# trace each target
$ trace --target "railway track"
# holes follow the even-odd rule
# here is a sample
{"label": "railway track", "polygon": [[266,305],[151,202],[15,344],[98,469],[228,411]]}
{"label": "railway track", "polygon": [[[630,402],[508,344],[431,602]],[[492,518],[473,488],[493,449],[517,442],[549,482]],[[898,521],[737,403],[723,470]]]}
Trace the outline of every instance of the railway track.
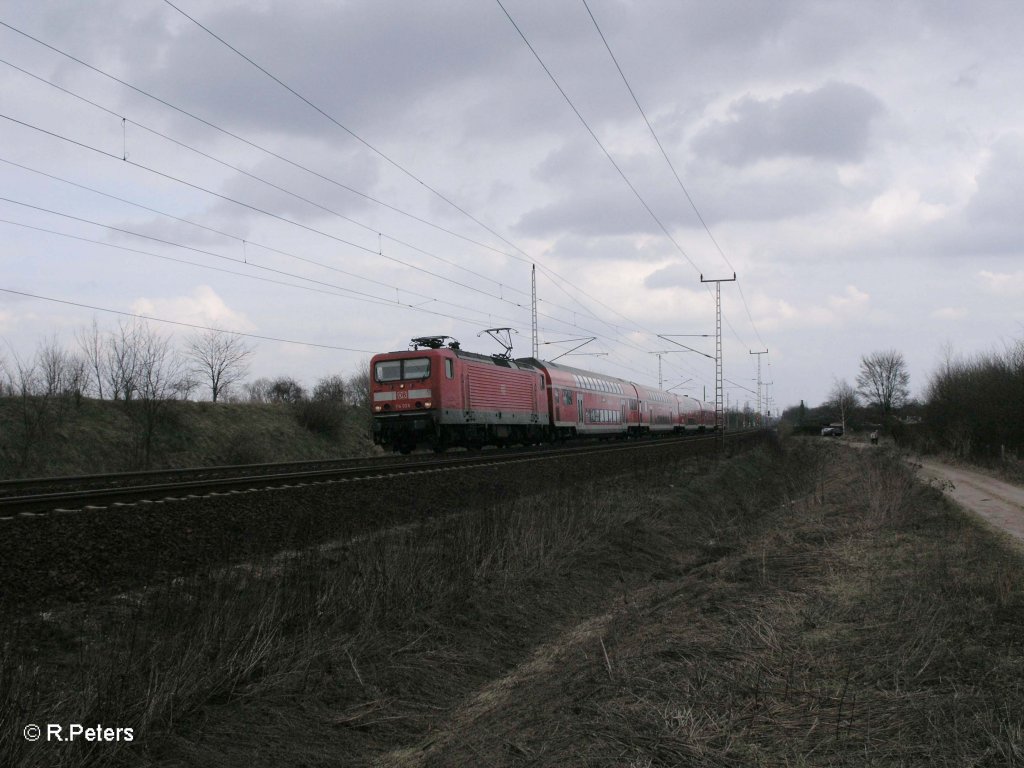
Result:
{"label": "railway track", "polygon": [[[284,551],[300,551],[326,541],[344,541],[390,527],[421,523],[439,515],[484,507],[525,494],[561,492],[579,483],[593,483],[662,464],[716,453],[720,444],[715,436],[579,444],[569,450],[548,448],[392,458],[311,468],[279,468],[273,473],[198,478],[172,473],[181,482],[167,482],[167,476],[136,476],[115,480],[136,484],[104,487],[62,488],[49,481],[29,492],[8,493],[0,502],[0,619],[112,594]],[[761,434],[736,434],[729,438],[734,451],[761,439]]]}
{"label": "railway track", "polygon": [[[664,447],[680,443],[693,446],[695,454],[714,450],[716,436],[681,436],[638,442],[585,444],[566,447],[507,450],[443,456],[421,456],[283,463],[226,467],[217,467],[55,478],[41,478],[0,482],[0,521],[52,512],[70,512],[136,505],[160,504],[221,495],[237,495],[284,488],[360,481],[417,473],[439,472],[563,457]],[[748,433],[732,433],[726,437],[731,441],[740,439]]]}

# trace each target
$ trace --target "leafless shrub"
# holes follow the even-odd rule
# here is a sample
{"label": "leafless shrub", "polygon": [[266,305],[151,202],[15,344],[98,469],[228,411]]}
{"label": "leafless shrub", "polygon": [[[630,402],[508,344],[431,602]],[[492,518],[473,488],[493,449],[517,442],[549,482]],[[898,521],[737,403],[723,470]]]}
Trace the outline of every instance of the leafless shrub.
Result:
{"label": "leafless shrub", "polygon": [[320,399],[302,399],[292,404],[298,423],[306,429],[329,439],[336,439],[342,434],[345,422],[345,410],[343,405],[332,400]]}
{"label": "leafless shrub", "polygon": [[969,359],[957,359],[948,351],[940,368],[933,374],[928,386],[926,416],[930,432],[941,447],[963,458],[1002,458],[1007,450],[1018,453],[1024,450],[1024,340],[1020,340],[1002,353],[981,354]]}
{"label": "leafless shrub", "polygon": [[264,403],[270,403],[270,393],[272,382],[269,378],[262,377],[245,384],[245,389],[249,402]]}
{"label": "leafless shrub", "polygon": [[312,394],[312,400],[332,402],[341,405],[345,404],[346,400],[347,385],[345,379],[340,375],[335,374],[321,377],[315,385]]}
{"label": "leafless shrub", "polygon": [[249,383],[245,387],[248,394],[248,398],[251,402],[272,403],[297,403],[305,398],[305,391],[295,379],[287,376],[280,376],[274,379],[263,377]]}
{"label": "leafless shrub", "polygon": [[356,372],[350,375],[346,383],[349,403],[356,407],[364,410],[369,414],[370,396],[370,369],[369,360],[362,360],[359,365]]}
{"label": "leafless shrub", "polygon": [[44,442],[52,419],[51,403],[38,364],[38,359],[24,360],[16,354],[12,354],[12,361],[8,364],[5,372],[6,382],[6,390],[17,403],[15,428],[12,435],[15,455],[13,462],[18,473],[22,473],[32,465]]}

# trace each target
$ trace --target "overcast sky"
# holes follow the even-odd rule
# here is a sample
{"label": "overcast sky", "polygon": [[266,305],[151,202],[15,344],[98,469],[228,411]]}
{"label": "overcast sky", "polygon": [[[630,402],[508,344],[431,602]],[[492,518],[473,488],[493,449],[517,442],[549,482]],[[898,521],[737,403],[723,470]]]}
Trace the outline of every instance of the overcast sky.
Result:
{"label": "overcast sky", "polygon": [[[597,336],[566,363],[657,385],[659,351],[676,347],[656,334],[714,334],[714,294],[699,279],[738,275],[739,283],[722,283],[724,367],[730,403],[756,402],[757,351],[768,349],[761,372],[777,407],[823,401],[836,379],[855,380],[861,355],[896,348],[909,362],[913,394],[920,395],[946,346],[962,354],[993,350],[1024,335],[1024,60],[1024,5],[1013,2],[712,2],[588,0],[563,0],[443,0],[412,2],[380,0],[174,0],[222,43],[163,0],[7,0],[0,11],[0,288],[98,308],[93,310],[0,291],[0,359],[30,356],[40,340],[54,336],[71,346],[75,330],[96,320],[109,329],[122,318],[103,309],[308,343],[256,341],[251,377],[290,374],[309,384],[326,373],[350,373],[373,352],[404,349],[412,336],[449,334],[473,351],[499,351],[481,330],[502,325],[517,328],[515,355],[530,354],[530,264],[537,263],[541,356],[550,359],[574,346],[561,340]],[[681,349],[663,356],[664,387],[714,399],[713,360]],[[671,163],[669,167],[599,33],[598,25]],[[713,356],[713,338],[676,339]],[[529,48],[523,35],[580,114],[575,113]],[[183,339],[188,329],[160,323],[161,330]],[[280,84],[224,45],[248,55]]]}

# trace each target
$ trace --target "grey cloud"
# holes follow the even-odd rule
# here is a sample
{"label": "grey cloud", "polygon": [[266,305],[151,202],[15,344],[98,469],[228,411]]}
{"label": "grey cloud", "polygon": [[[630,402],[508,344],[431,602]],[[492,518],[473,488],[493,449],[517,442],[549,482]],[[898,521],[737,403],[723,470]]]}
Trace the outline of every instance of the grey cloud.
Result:
{"label": "grey cloud", "polygon": [[976,177],[976,191],[964,208],[956,215],[926,229],[917,245],[925,252],[960,257],[966,254],[1019,255],[1024,252],[1024,220],[1021,216],[1020,202],[1024,197],[1024,135],[1008,135],[994,143],[991,155]]}
{"label": "grey cloud", "polygon": [[865,89],[851,84],[831,82],[813,91],[798,90],[774,99],[759,100],[747,97],[735,102],[728,121],[714,123],[694,138],[694,148],[697,152],[706,153],[730,165],[743,166],[762,160],[783,157],[803,157],[840,162],[856,162],[864,158],[868,145],[872,120],[884,110],[881,101]]}
{"label": "grey cloud", "polygon": [[619,235],[628,234],[652,234],[656,231],[656,225],[626,189],[625,194],[615,191],[605,194],[579,194],[566,197],[552,204],[530,210],[521,217],[512,230],[518,235],[539,236],[567,233],[583,236]]}
{"label": "grey cloud", "polygon": [[662,268],[648,275],[644,281],[644,287],[651,289],[659,289],[683,286],[693,288],[695,283],[694,271],[689,264],[675,263]]}

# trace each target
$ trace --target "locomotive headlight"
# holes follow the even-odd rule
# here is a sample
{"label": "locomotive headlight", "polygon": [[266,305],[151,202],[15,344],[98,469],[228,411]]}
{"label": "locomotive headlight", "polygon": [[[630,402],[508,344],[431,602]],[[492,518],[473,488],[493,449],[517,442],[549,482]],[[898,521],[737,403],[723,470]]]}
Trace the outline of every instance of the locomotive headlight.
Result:
{"label": "locomotive headlight", "polygon": [[374,409],[376,412],[380,412],[382,410],[382,406],[378,405],[377,404],[374,408]]}
{"label": "locomotive headlight", "polygon": [[424,403],[424,407],[428,409],[432,407],[432,403],[431,401],[427,401]]}

